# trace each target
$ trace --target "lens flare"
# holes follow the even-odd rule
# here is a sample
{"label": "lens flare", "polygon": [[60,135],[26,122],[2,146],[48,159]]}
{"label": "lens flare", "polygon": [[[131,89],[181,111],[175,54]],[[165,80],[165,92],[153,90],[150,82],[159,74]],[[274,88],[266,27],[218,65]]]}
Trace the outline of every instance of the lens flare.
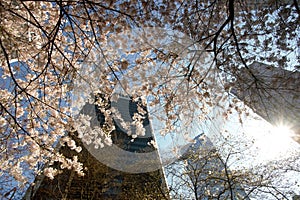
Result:
{"label": "lens flare", "polygon": [[292,139],[293,132],[288,125],[276,125],[274,126],[270,125],[266,127],[265,132],[260,139],[259,147],[261,150],[264,158],[268,160],[272,160],[279,157],[286,156],[290,154],[292,150],[291,150],[295,143]]}

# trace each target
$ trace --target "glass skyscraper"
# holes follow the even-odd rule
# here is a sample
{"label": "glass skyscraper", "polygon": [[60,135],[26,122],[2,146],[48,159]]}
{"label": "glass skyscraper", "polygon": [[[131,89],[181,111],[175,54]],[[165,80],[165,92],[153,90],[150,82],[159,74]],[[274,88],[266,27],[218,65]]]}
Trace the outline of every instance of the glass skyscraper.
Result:
{"label": "glass skyscraper", "polygon": [[[161,167],[156,170],[142,173],[130,173],[114,169],[98,161],[82,143],[81,140],[73,136],[74,140],[84,148],[78,155],[78,160],[83,163],[87,169],[84,176],[80,177],[73,170],[64,170],[52,180],[42,176],[37,177],[34,185],[28,189],[25,199],[35,199],[39,200],[46,199],[109,199],[168,199],[168,194],[163,172]],[[160,163],[158,152],[150,143],[154,138],[152,133],[148,114],[146,114],[143,123],[145,130],[145,135],[134,139],[126,133],[126,131],[115,121],[116,129],[112,132],[111,136],[114,145],[123,150],[131,153],[140,154],[147,152],[154,152],[155,158],[154,162]],[[124,121],[131,122],[133,116],[137,111],[137,106],[138,102],[134,102],[129,98],[120,96],[117,102],[108,102],[108,106],[114,106],[120,113]],[[81,111],[82,114],[96,113],[91,120],[91,124],[103,126],[105,121],[103,113],[93,104],[86,104]],[[71,157],[78,154],[65,147],[61,147],[60,152],[66,156]],[[110,159],[115,159],[118,165],[118,155],[111,155],[104,155],[105,156],[111,156]],[[134,127],[132,131],[134,134]],[[125,158],[120,158],[124,160]]]}

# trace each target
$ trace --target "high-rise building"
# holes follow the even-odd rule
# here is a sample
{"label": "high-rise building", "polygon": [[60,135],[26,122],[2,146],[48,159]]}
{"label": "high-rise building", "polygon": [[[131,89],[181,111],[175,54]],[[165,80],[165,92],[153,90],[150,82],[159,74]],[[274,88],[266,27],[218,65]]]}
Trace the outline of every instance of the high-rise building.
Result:
{"label": "high-rise building", "polygon": [[[170,191],[171,195],[175,195],[176,200],[180,195],[184,199],[199,199],[203,200],[216,199],[233,199],[237,200],[240,199],[249,200],[249,197],[243,188],[239,179],[241,175],[239,173],[235,174],[233,170],[229,169],[229,165],[222,157],[208,137],[204,135],[199,135],[194,138],[195,143],[189,146],[189,147],[178,161],[167,167],[166,172],[167,178],[173,180],[170,187],[174,189]],[[180,191],[178,195],[177,191]]]}
{"label": "high-rise building", "polygon": [[[80,140],[72,137],[84,148],[78,156],[78,160],[83,163],[87,169],[84,176],[80,177],[73,171],[69,170],[65,170],[52,180],[46,177],[37,177],[35,184],[29,188],[24,199],[37,199],[35,200],[50,199],[123,199],[168,199],[167,189],[162,169],[157,166],[157,170],[137,173],[132,173],[112,168],[102,163],[95,157],[91,153]],[[143,123],[146,131],[144,137],[134,139],[130,136],[115,121],[116,129],[111,135],[114,144],[125,151],[137,154],[141,154],[147,152],[153,152],[156,157],[154,161],[160,164],[158,152],[149,142],[155,139],[151,130],[150,121],[146,113]],[[120,97],[117,102],[109,102],[110,106],[115,106],[125,121],[130,122],[132,117],[137,111],[137,103],[126,97]],[[97,123],[102,126],[105,120],[104,116],[94,104],[86,104],[81,111],[82,114],[96,113],[96,115],[91,120],[91,124]],[[65,147],[61,147],[59,151],[68,157],[72,157],[76,153]],[[121,155],[112,155],[113,151],[110,155],[102,155],[105,156],[110,156],[111,162],[114,158],[116,162],[121,162],[117,159],[126,160],[126,158],[117,158]],[[124,165],[124,162],[116,164]]]}
{"label": "high-rise building", "polygon": [[240,70],[234,88],[230,91],[244,102],[248,106],[251,108],[259,115],[267,121],[276,126],[281,125],[288,126],[295,134],[294,139],[300,144],[300,72],[296,71],[291,71],[257,62],[250,64],[248,69],[244,68]]}

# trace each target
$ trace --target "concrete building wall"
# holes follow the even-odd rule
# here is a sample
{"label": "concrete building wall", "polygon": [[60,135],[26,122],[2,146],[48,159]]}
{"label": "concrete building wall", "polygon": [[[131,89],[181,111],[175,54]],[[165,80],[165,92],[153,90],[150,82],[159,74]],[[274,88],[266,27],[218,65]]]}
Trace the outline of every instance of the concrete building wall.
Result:
{"label": "concrete building wall", "polygon": [[246,105],[252,108],[255,112],[273,125],[284,125],[290,127],[295,133],[294,139],[300,144],[300,73],[296,71],[290,71],[280,68],[273,67],[262,63],[255,62],[249,66],[249,69],[244,68],[240,70],[234,88],[230,91],[240,99],[245,102]]}

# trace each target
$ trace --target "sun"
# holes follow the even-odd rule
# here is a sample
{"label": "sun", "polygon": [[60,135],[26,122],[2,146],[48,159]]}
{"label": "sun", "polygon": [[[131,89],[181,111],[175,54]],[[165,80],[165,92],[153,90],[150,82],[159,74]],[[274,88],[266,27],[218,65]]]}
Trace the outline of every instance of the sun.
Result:
{"label": "sun", "polygon": [[251,128],[249,128],[247,132],[253,136],[254,140],[254,146],[257,150],[257,159],[268,160],[273,160],[290,155],[297,147],[298,149],[298,145],[292,138],[294,133],[288,125],[282,124],[273,125],[263,120],[258,120],[252,124]]}
{"label": "sun", "polygon": [[295,143],[292,138],[293,132],[288,125],[272,125],[270,124],[267,129],[265,134],[262,139],[263,139],[262,152],[264,153],[264,157],[267,159],[273,159],[278,158],[284,156],[286,156],[291,153],[293,147]]}
{"label": "sun", "polygon": [[291,138],[292,137],[294,133],[289,126],[285,125],[275,125],[277,126],[272,126],[270,131],[274,134],[274,138],[275,136],[279,139]]}
{"label": "sun", "polygon": [[275,125],[270,127],[270,131],[272,139],[276,144],[281,145],[277,147],[282,147],[282,148],[289,145],[292,140],[293,132],[290,128],[289,126],[285,125]]}

